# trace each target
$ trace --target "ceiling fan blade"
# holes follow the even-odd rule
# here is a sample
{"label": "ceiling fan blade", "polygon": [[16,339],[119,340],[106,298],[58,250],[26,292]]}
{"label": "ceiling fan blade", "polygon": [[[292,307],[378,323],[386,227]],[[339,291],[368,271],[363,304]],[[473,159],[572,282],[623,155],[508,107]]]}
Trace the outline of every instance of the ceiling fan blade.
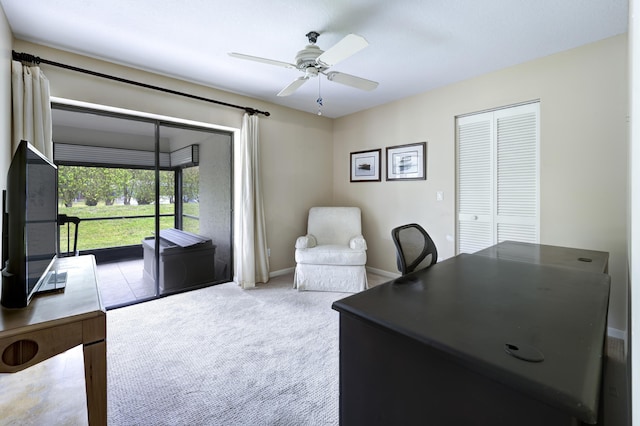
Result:
{"label": "ceiling fan blade", "polygon": [[254,61],[272,65],[288,68],[297,69],[295,65],[285,62],[264,58],[248,55],[232,52],[227,55],[237,58],[241,59]]}
{"label": "ceiling fan blade", "polygon": [[363,90],[368,91],[374,90],[378,86],[378,82],[373,81],[347,74],[338,72],[330,72],[325,74],[328,80],[353,87],[359,89]]}
{"label": "ceiling fan blade", "polygon": [[315,61],[325,67],[330,67],[360,51],[362,49],[368,46],[368,42],[364,37],[354,34],[350,34],[346,36],[335,45],[320,55]]}
{"label": "ceiling fan blade", "polygon": [[298,88],[302,86],[309,78],[310,77],[304,76],[295,80],[277,94],[278,97],[288,96],[295,92]]}

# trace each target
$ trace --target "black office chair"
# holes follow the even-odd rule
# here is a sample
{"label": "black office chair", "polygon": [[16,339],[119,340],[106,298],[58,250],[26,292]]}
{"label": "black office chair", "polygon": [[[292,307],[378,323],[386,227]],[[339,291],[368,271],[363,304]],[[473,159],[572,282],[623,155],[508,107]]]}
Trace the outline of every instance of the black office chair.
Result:
{"label": "black office chair", "polygon": [[405,275],[416,270],[427,268],[436,263],[438,258],[437,249],[433,241],[426,231],[419,225],[414,223],[401,226],[394,228],[391,232],[397,251],[397,266],[402,275]]}

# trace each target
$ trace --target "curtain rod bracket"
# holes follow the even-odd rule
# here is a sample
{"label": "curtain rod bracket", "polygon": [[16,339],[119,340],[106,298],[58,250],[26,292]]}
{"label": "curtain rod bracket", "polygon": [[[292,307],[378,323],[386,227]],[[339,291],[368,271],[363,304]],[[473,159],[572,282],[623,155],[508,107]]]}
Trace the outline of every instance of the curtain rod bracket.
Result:
{"label": "curtain rod bracket", "polygon": [[97,72],[48,60],[29,54],[12,51],[13,60],[38,64],[42,63],[66,69],[91,75],[137,86],[172,94],[199,100],[224,106],[244,110],[251,115],[258,114],[262,114],[267,117],[271,114],[266,111],[262,111],[249,107],[244,107],[212,99],[189,94],[173,90],[134,81]]}

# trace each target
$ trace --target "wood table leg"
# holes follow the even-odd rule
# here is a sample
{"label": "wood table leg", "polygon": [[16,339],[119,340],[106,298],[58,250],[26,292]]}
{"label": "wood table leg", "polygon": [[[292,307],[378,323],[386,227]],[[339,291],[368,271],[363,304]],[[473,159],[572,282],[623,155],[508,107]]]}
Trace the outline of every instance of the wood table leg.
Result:
{"label": "wood table leg", "polygon": [[107,422],[107,373],[106,350],[106,342],[105,340],[94,343],[83,345],[85,372],[85,380],[87,401],[88,421],[90,426],[106,426]]}

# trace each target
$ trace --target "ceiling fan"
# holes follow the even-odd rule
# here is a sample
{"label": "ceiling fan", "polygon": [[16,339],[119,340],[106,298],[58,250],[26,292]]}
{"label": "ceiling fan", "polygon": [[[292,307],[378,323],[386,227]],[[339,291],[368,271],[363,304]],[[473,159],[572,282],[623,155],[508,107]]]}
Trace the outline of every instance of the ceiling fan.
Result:
{"label": "ceiling fan", "polygon": [[311,78],[323,74],[328,80],[363,90],[370,91],[377,87],[379,83],[344,73],[328,70],[337,63],[349,57],[368,46],[368,42],[361,36],[354,34],[349,34],[332,47],[326,51],[321,50],[316,44],[319,33],[312,31],[306,34],[309,44],[297,53],[295,59],[295,64],[253,56],[232,52],[228,54],[233,57],[294,69],[301,71],[304,75],[296,79],[278,93],[277,96],[289,96]]}

